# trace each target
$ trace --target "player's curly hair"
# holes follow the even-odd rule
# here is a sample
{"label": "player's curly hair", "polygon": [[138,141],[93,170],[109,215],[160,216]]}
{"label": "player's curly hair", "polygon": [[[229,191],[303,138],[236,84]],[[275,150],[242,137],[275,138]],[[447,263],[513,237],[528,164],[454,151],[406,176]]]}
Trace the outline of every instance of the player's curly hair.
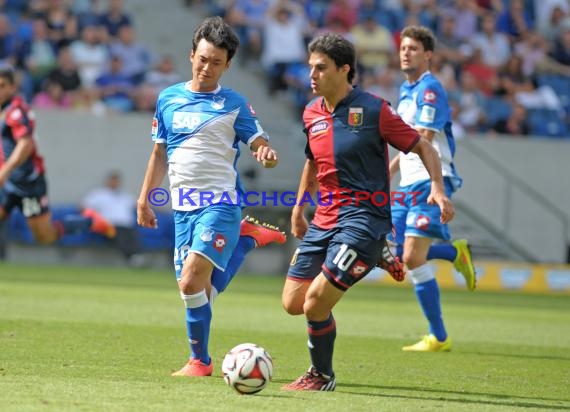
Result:
{"label": "player's curly hair", "polygon": [[337,67],[341,67],[346,64],[350,67],[347,78],[348,81],[351,85],[356,73],[356,54],[354,45],[343,37],[335,33],[325,33],[315,38],[309,43],[308,48],[309,53],[320,53],[324,54],[334,61]]}
{"label": "player's curly hair", "polygon": [[413,26],[408,26],[402,30],[400,37],[403,38],[407,37],[417,41],[421,42],[423,46],[425,51],[434,51],[436,43],[436,39],[432,31],[428,27],[421,26],[411,25]]}
{"label": "player's curly hair", "polygon": [[193,39],[192,51],[195,52],[200,41],[200,40],[204,39],[218,48],[225,49],[227,52],[228,61],[230,61],[234,56],[239,46],[240,41],[233,29],[219,16],[207,17],[194,32]]}

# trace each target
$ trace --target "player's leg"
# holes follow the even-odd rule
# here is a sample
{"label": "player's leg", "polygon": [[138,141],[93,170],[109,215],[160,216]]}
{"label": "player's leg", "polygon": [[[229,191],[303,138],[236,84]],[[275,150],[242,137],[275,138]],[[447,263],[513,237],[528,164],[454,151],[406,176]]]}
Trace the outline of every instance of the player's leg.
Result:
{"label": "player's leg", "polygon": [[[429,334],[421,341],[414,345],[403,347],[404,351],[432,351],[449,350],[451,346],[451,341],[447,335],[442,316],[439,287],[432,267],[427,262],[428,252],[434,238],[445,240],[449,240],[450,236],[448,226],[440,222],[440,213],[439,208],[428,205],[427,200],[432,186],[429,180],[415,184],[415,189],[419,194],[416,198],[415,204],[410,207],[410,211],[406,223],[406,227],[403,257],[405,263],[408,267],[408,275],[414,284],[417,299],[429,324]],[[451,195],[450,189],[446,194]]]}
{"label": "player's leg", "polygon": [[35,240],[41,244],[50,244],[56,242],[61,236],[60,230],[53,224],[47,196],[47,187],[44,178],[39,178],[29,189],[28,196],[19,196],[12,193],[8,196],[9,200],[15,207],[19,208],[26,219],[29,228]]}
{"label": "player's leg", "polygon": [[[82,226],[79,232],[84,232],[88,230],[111,239],[116,236],[116,228],[105,218],[93,209],[83,209],[80,215],[75,215],[67,216],[62,219],[62,223],[68,226],[72,224]],[[84,229],[85,222],[89,222],[88,229]]]}
{"label": "player's leg", "polygon": [[212,312],[208,295],[213,267],[224,270],[238,241],[241,212],[239,207],[228,205],[215,205],[193,212],[175,212],[176,236],[176,248],[175,257],[178,261],[176,265],[179,288],[185,306],[187,334],[190,345],[190,361],[180,370],[172,375],[176,376],[208,376],[212,374],[213,368],[208,349]]}
{"label": "player's leg", "polygon": [[247,254],[255,248],[263,247],[271,243],[283,244],[286,240],[285,234],[278,229],[280,228],[261,222],[247,216],[241,221],[240,228],[240,236],[238,242],[224,271],[217,268],[213,269],[211,282],[212,286],[209,297],[212,303],[218,294],[224,291],[233,278],[237,273]]}
{"label": "player's leg", "polygon": [[308,230],[291,258],[290,265],[285,282],[282,294],[282,305],[286,312],[292,315],[300,315],[304,313],[304,305],[307,291],[314,278],[321,272],[323,264],[325,260],[329,241],[333,234],[328,231],[319,228],[311,224]]}
{"label": "player's leg", "polygon": [[91,230],[97,233],[101,233],[110,237],[114,237],[114,227],[99,215],[93,211],[89,211],[85,212],[81,215],[74,214],[65,216],[60,220],[52,221],[47,193],[47,183],[44,176],[40,176],[35,182],[31,184],[26,196],[17,196],[13,194],[9,194],[9,202],[12,201],[16,207],[20,208],[36,241],[42,244],[50,244],[55,242],[60,238],[68,234],[82,233]]}
{"label": "player's leg", "polygon": [[[476,287],[476,273],[472,258],[471,250],[468,241],[464,239],[459,239],[450,243],[438,244],[432,244],[428,252],[427,260],[437,259],[446,260],[452,263],[456,271],[462,274],[465,280],[468,290],[473,291]],[[450,199],[453,194],[455,186],[450,178],[446,177],[445,176],[444,181],[446,189],[446,193]]]}
{"label": "player's leg", "polygon": [[190,358],[187,364],[180,370],[171,375],[175,376],[208,376],[212,374],[213,366],[208,350],[210,326],[212,317],[211,308],[206,290],[213,266],[210,260],[197,253],[190,252],[184,262],[181,279],[179,281],[180,294],[185,306],[185,318],[187,334],[190,347]]}
{"label": "player's leg", "polygon": [[332,309],[344,294],[344,290],[339,289],[331,284],[321,272],[313,281],[306,292],[306,298],[303,307],[307,321],[308,343],[311,365],[306,373],[293,382],[282,388],[286,390],[307,390],[330,391],[335,390],[336,382],[333,370],[333,358],[334,344],[336,337],[336,323],[332,313]]}
{"label": "player's leg", "polygon": [[[34,214],[27,217],[27,223],[36,241],[41,244],[52,244],[65,235],[72,234],[83,233],[89,231],[93,231],[102,234],[102,232],[93,230],[93,218],[79,215],[68,215],[59,220],[52,220],[51,212],[45,211],[38,215]],[[107,227],[112,227],[105,219]],[[106,232],[110,237],[110,232]]]}
{"label": "player's leg", "polygon": [[51,244],[57,241],[60,237],[60,233],[55,226],[52,221],[51,212],[48,211],[41,215],[29,217],[27,218],[27,222],[28,226],[31,231],[34,238],[38,243],[43,244]]}
{"label": "player's leg", "polygon": [[429,328],[428,341],[423,340],[414,345],[404,347],[403,350],[408,351],[426,351],[449,350],[451,346],[451,342],[448,337],[443,320],[440,299],[440,293],[433,269],[427,262],[427,254],[432,240],[430,238],[414,237],[406,237],[404,248],[404,261],[408,267],[408,275],[414,284],[414,287],[417,299],[429,324]]}
{"label": "player's leg", "polygon": [[465,280],[468,290],[471,291],[475,290],[476,286],[476,275],[469,244],[466,239],[456,239],[452,243],[438,244],[433,244],[429,249],[427,258],[428,260],[437,259],[449,261],[453,264],[456,271],[462,274]]}
{"label": "player's leg", "polygon": [[330,242],[322,272],[313,280],[306,293],[303,308],[307,321],[308,331],[308,343],[311,362],[311,366],[306,373],[290,384],[283,386],[287,390],[308,390],[331,391],[335,389],[336,381],[333,369],[333,360],[334,344],[336,337],[336,325],[332,310],[348,289],[370,272],[378,259],[381,245],[384,240],[375,240],[363,233],[354,234],[346,231],[336,234]]}

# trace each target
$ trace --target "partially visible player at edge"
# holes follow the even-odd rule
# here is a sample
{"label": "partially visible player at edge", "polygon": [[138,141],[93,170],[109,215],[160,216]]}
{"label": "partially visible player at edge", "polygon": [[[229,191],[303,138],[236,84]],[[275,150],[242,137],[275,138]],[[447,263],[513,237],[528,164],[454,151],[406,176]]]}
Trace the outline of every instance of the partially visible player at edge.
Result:
{"label": "partially visible player at edge", "polygon": [[[463,275],[469,290],[475,290],[476,278],[469,247],[466,240],[458,240],[450,244],[432,245],[433,239],[450,240],[449,226],[440,219],[440,210],[427,202],[431,186],[430,175],[416,153],[400,153],[390,161],[390,177],[394,176],[399,169],[401,176],[398,191],[421,193],[414,199],[393,200],[392,217],[396,237],[388,236],[397,246],[396,255],[403,256],[402,260],[407,267],[407,273],[413,282],[418,301],[429,324],[429,333],[416,344],[403,347],[403,351],[418,351],[422,352],[447,351],[451,349],[451,342],[444,325],[440,301],[439,288],[432,268],[426,261],[430,259],[444,259],[454,263],[455,268]],[[436,40],[430,29],[419,26],[408,26],[401,32],[400,63],[406,78],[400,89],[400,99],[397,111],[404,121],[417,130],[436,150],[441,162],[446,193],[449,198],[462,185],[454,165],[455,142],[451,130],[451,112],[446,93],[438,79],[430,73],[429,67]]]}
{"label": "partially visible player at edge", "polygon": [[[248,145],[257,161],[267,168],[276,167],[278,160],[277,152],[270,147],[267,135],[261,127],[253,109],[240,94],[228,88],[220,87],[219,80],[230,65],[239,45],[239,40],[231,28],[220,17],[211,17],[204,20],[194,33],[189,59],[192,65],[192,80],[171,86],[162,91],[158,98],[152,128],[154,147],[149,160],[137,206],[137,220],[139,225],[149,228],[156,227],[157,223],[148,198],[151,190],[160,186],[168,170],[175,224],[175,244],[174,263],[180,294],[185,306],[187,336],[190,347],[190,360],[172,376],[208,376],[212,374],[213,364],[208,349],[212,313],[211,304],[217,294],[224,290],[237,271],[249,251],[273,242],[285,243],[285,235],[276,228],[260,225],[247,218],[241,221],[241,207],[237,200],[242,188],[236,167],[240,142]],[[208,195],[208,201],[204,202],[202,194]]]}
{"label": "partially visible player at edge", "polygon": [[57,221],[52,221],[47,192],[47,185],[43,159],[38,152],[35,140],[35,116],[21,96],[17,95],[17,88],[14,69],[4,65],[0,70],[1,145],[0,158],[0,219],[7,219],[14,208],[20,209],[35,240],[41,244],[52,244],[65,235],[91,231],[111,238],[115,236],[115,228],[101,216],[91,209],[84,209],[81,215],[69,215]]}
{"label": "partially visible player at edge", "polygon": [[[354,45],[338,34],[327,33],[313,39],[309,45],[309,66],[312,91],[319,96],[306,106],[303,116],[304,130],[307,136],[306,155],[307,159],[299,182],[298,199],[304,198],[306,193],[313,195],[318,191],[333,198],[325,204],[319,203],[310,226],[303,212],[308,203],[299,201],[293,208],[291,218],[292,234],[302,240],[292,259],[283,290],[282,301],[285,310],[292,315],[304,314],[307,322],[308,342],[311,365],[307,372],[292,383],[284,386],[285,390],[304,390],[330,391],[335,389],[336,380],[333,368],[333,352],[337,326],[331,311],[347,290],[368,274],[381,256],[381,247],[392,227],[389,202],[379,206],[375,199],[377,193],[389,193],[388,158],[388,143],[405,152],[417,153],[429,171],[432,182],[429,201],[441,208],[441,220],[446,223],[454,217],[453,206],[445,194],[439,158],[432,145],[402,120],[386,101],[352,86],[356,64],[356,55]],[[349,205],[341,199],[345,196],[351,196]]]}

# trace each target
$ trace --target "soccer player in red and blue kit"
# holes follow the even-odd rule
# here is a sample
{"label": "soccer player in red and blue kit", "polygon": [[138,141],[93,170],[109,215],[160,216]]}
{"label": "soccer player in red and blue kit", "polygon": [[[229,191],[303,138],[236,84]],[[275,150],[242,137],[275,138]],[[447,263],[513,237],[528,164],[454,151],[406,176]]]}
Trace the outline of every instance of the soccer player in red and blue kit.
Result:
{"label": "soccer player in red and blue kit", "polygon": [[43,159],[38,152],[34,137],[35,123],[34,115],[22,98],[17,95],[17,87],[15,83],[15,73],[11,67],[0,67],[0,106],[1,110],[0,127],[2,146],[0,161],[0,219],[6,219],[14,208],[19,208],[24,216],[35,240],[42,244],[52,244],[64,235],[92,231],[111,238],[115,236],[115,227],[91,209],[85,209],[81,215],[69,215],[58,221],[52,221],[47,194],[47,186]]}
{"label": "soccer player in red and blue kit", "polygon": [[[291,220],[293,235],[302,240],[292,259],[283,290],[282,301],[285,310],[292,315],[304,314],[307,320],[311,365],[306,373],[283,388],[287,390],[334,390],[336,383],[332,362],[336,328],[332,310],[348,289],[369,273],[379,259],[386,235],[392,228],[390,205],[387,143],[406,153],[413,152],[418,154],[429,173],[432,184],[428,202],[439,205],[442,222],[449,222],[454,216],[454,208],[445,193],[439,158],[432,145],[402,120],[386,101],[352,86],[356,66],[354,45],[337,34],[328,33],[315,38],[309,45],[309,62],[312,90],[319,97],[310,102],[304,110],[303,120],[308,141],[305,151],[307,158],[299,184],[297,205],[293,208]],[[313,195],[318,191],[323,195],[310,226],[304,214],[306,203],[301,201],[307,192]]]}

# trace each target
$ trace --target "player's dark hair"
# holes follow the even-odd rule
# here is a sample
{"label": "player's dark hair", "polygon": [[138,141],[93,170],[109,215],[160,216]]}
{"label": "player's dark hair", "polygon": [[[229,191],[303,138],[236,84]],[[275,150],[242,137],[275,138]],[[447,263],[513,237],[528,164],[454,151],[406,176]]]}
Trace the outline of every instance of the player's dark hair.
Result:
{"label": "player's dark hair", "polygon": [[204,39],[218,48],[225,49],[227,52],[228,61],[230,61],[234,56],[239,46],[239,39],[232,28],[219,16],[207,17],[194,32],[192,50],[194,52],[196,51],[199,41]]}
{"label": "player's dark hair", "polygon": [[11,66],[7,66],[3,65],[4,66],[0,66],[0,78],[2,78],[6,80],[11,84],[15,84],[16,80],[16,76],[14,70]]}
{"label": "player's dark hair", "polygon": [[351,85],[356,73],[356,53],[353,44],[341,36],[335,33],[325,33],[312,40],[308,46],[309,53],[320,53],[324,54],[334,61],[337,67],[341,67],[346,64],[350,67],[347,78],[348,81]]}
{"label": "player's dark hair", "polygon": [[417,41],[421,42],[425,51],[434,51],[436,43],[435,37],[433,33],[429,28],[423,26],[419,26],[411,25],[413,26],[408,26],[402,30],[400,37],[402,39],[406,37],[410,38]]}

